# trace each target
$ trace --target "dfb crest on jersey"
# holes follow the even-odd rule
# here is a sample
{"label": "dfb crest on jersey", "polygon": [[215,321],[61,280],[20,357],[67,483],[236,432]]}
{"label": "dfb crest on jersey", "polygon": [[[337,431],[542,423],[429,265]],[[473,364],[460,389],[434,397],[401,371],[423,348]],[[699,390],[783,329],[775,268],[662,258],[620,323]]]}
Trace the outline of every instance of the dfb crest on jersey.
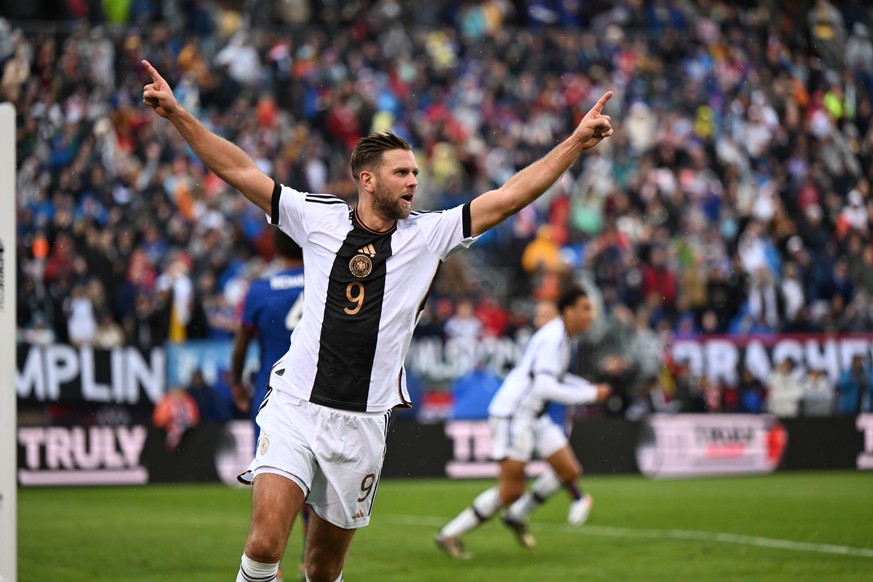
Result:
{"label": "dfb crest on jersey", "polygon": [[372,271],[373,266],[371,259],[365,255],[359,254],[353,257],[350,262],[349,265],[350,270],[353,275],[358,278],[366,278]]}
{"label": "dfb crest on jersey", "polygon": [[373,265],[371,260],[376,254],[376,250],[372,244],[368,244],[358,250],[358,254],[351,259],[349,266],[351,273],[358,278],[366,278],[372,271]]}

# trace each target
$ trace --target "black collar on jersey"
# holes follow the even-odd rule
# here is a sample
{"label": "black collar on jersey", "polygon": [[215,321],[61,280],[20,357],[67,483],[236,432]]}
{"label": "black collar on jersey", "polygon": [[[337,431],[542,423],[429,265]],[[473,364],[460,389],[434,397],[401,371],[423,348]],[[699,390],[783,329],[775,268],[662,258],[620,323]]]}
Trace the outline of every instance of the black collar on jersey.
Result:
{"label": "black collar on jersey", "polygon": [[387,235],[392,233],[396,230],[397,226],[397,221],[395,218],[394,224],[389,229],[382,231],[375,230],[370,228],[366,226],[360,218],[357,212],[357,207],[351,211],[350,216],[353,224],[355,224],[364,230],[373,234],[382,235]]}

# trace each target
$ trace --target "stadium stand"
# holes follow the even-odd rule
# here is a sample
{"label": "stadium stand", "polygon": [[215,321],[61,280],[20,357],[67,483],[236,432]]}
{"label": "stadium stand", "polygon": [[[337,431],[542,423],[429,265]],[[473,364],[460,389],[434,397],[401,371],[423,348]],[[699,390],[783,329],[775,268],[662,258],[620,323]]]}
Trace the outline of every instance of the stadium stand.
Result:
{"label": "stadium stand", "polygon": [[[94,2],[36,0],[5,5],[0,34],[0,98],[17,106],[19,342],[115,345],[120,341],[145,348],[169,341],[230,337],[248,281],[261,275],[272,254],[262,215],[206,170],[170,129],[140,103],[145,74],[138,62],[146,57],[169,78],[180,100],[214,130],[241,146],[276,180],[306,190],[355,194],[345,163],[357,137],[389,126],[415,144],[422,171],[418,208],[443,209],[491,188],[544,153],[605,89],[617,92],[609,107],[617,135],[580,163],[535,205],[484,236],[469,256],[448,262],[433,293],[426,330],[438,332],[460,299],[488,297],[508,321],[508,333],[524,324],[515,319],[537,299],[553,297],[561,283],[572,278],[598,290],[606,315],[587,353],[596,366],[644,337],[657,344],[704,334],[853,333],[873,330],[873,198],[869,189],[873,172],[873,11],[860,1],[766,2],[619,0],[612,2],[528,2],[276,1],[109,0]],[[609,373],[644,391],[660,372],[639,360],[611,363]],[[711,407],[701,388],[699,408],[728,410],[734,406],[723,396]],[[627,415],[633,393],[614,410]]]}

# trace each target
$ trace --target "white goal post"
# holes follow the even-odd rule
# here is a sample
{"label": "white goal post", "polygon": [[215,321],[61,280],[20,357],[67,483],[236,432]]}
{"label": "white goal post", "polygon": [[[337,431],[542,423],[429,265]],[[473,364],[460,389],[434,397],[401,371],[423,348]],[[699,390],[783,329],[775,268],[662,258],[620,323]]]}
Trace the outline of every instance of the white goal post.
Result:
{"label": "white goal post", "polygon": [[15,384],[16,356],[16,231],[15,227],[16,207],[16,171],[15,110],[11,104],[3,102],[0,106],[0,582],[15,582],[17,572],[17,421],[16,416],[17,404]]}

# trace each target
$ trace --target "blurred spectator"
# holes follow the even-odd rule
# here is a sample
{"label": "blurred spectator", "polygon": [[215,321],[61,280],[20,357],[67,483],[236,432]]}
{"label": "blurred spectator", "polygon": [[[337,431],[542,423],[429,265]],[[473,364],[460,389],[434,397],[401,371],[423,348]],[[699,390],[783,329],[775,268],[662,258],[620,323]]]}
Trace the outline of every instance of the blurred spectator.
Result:
{"label": "blurred spectator", "polygon": [[827,66],[835,70],[842,66],[844,55],[844,45],[846,38],[846,32],[843,17],[839,10],[828,0],[815,0],[807,15],[808,25],[813,47],[822,58]]}
{"label": "blurred spectator", "polygon": [[709,305],[718,316],[718,329],[722,332],[727,331],[729,324],[737,313],[744,294],[742,288],[743,283],[739,272],[735,269],[729,270],[722,265],[718,264],[710,271],[707,289],[707,294],[709,301]]}
{"label": "blurred spectator", "polygon": [[772,274],[766,267],[760,266],[751,274],[747,308],[746,313],[750,319],[770,331],[777,331],[783,310],[781,301],[782,297],[778,291]]}
{"label": "blurred spectator", "polygon": [[675,306],[677,285],[675,273],[668,264],[667,253],[665,249],[659,246],[650,248],[648,263],[644,263],[642,271],[643,283],[642,289],[645,297],[655,297],[669,314]]}
{"label": "blurred spectator", "polygon": [[444,322],[439,315],[433,299],[429,299],[424,306],[418,324],[413,332],[415,338],[425,338],[434,337],[441,338],[443,335]]}
{"label": "blurred spectator", "polygon": [[673,387],[671,397],[672,409],[678,412],[685,412],[700,413],[705,412],[706,408],[702,383],[702,378],[698,375],[692,373],[689,360],[682,360],[674,363],[672,367],[672,379]]}
{"label": "blurred spectator", "polygon": [[207,383],[202,371],[198,369],[193,372],[188,385],[185,389],[186,394],[192,398],[195,403],[201,419],[207,422],[216,423],[225,422],[233,418],[233,412],[230,402],[230,398],[222,399],[213,386]]}
{"label": "blurred spectator", "polygon": [[[779,291],[780,295],[779,299],[782,310],[786,322],[795,322],[799,313],[803,308],[806,302],[802,284],[799,278],[797,265],[790,261],[786,261],[782,267],[782,278],[779,287]],[[789,246],[792,244],[789,239]]]}
{"label": "blurred spectator", "polygon": [[97,332],[97,322],[95,312],[95,308],[91,299],[88,295],[86,286],[81,283],[75,285],[72,290],[68,305],[65,310],[67,315],[68,339],[73,346],[89,346],[94,344]]}
{"label": "blurred spectator", "polygon": [[823,369],[813,366],[801,379],[803,389],[802,412],[804,416],[831,416],[834,412],[836,397],[835,387]]}
{"label": "blurred spectator", "polygon": [[489,293],[483,293],[480,297],[475,308],[475,315],[483,325],[482,329],[483,337],[498,337],[503,336],[507,328],[509,316],[506,310],[496,302],[493,295]]}
{"label": "blurred spectator", "polygon": [[236,93],[242,88],[250,88],[256,86],[261,79],[261,59],[257,49],[251,44],[251,32],[240,30],[231,37],[230,42],[215,55],[215,64],[227,70],[227,75],[235,85],[226,89],[230,93]]}
{"label": "blurred spectator", "polygon": [[31,345],[48,346],[54,343],[56,339],[54,331],[51,329],[45,316],[42,312],[37,311],[33,315],[29,324],[23,329],[19,335],[19,340]]}
{"label": "blurred spectator", "polygon": [[548,225],[542,225],[537,230],[536,237],[527,245],[521,258],[522,268],[530,275],[540,272],[551,272],[563,270],[564,265],[560,255],[560,246],[553,227]]}
{"label": "blurred spectator", "polygon": [[736,412],[751,413],[757,414],[763,411],[766,395],[766,391],[762,383],[747,366],[742,366],[737,387],[737,399]]}
{"label": "blurred spectator", "polygon": [[16,102],[21,97],[22,86],[26,83],[30,76],[31,72],[29,59],[32,57],[28,53],[28,46],[20,40],[20,33],[17,39],[18,44],[12,57],[6,61],[2,69],[2,77],[0,77],[0,93],[7,101]]}
{"label": "blurred spectator", "polygon": [[107,309],[100,309],[97,321],[97,326],[94,338],[94,346],[103,349],[110,349],[123,346],[125,343],[125,334],[121,327],[115,320],[111,312]]}
{"label": "blurred spectator", "polygon": [[703,387],[703,399],[706,412],[712,413],[727,412],[735,409],[737,400],[737,391],[736,387],[729,385],[724,378],[719,378],[714,380],[710,379],[704,380]]}
{"label": "blurred spectator", "polygon": [[842,372],[837,383],[837,398],[836,413],[842,415],[856,415],[860,413],[873,411],[873,375],[869,364],[863,355],[855,354],[852,358],[849,368]]}
{"label": "blurred spectator", "polygon": [[649,311],[644,307],[640,307],[633,317],[633,334],[630,346],[630,352],[638,367],[637,372],[642,382],[647,383],[659,376],[664,366],[664,354],[667,347],[666,338],[652,329],[649,323]]}
{"label": "blurred spectator", "polygon": [[861,289],[866,293],[868,297],[873,297],[873,244],[868,244],[862,252],[862,257],[858,266],[852,279],[857,288]]}
{"label": "blurred spectator", "polygon": [[603,404],[604,411],[610,416],[623,417],[636,388],[637,374],[640,365],[634,358],[632,343],[634,324],[634,314],[626,307],[621,304],[614,306],[612,313],[605,317],[598,318],[588,332],[578,338],[577,374],[608,384],[614,389]]}
{"label": "blurred spectator", "polygon": [[445,321],[444,328],[444,332],[447,340],[455,340],[473,346],[482,335],[484,327],[482,323],[475,315],[475,306],[473,300],[465,297],[460,299],[456,305],[454,313]]}
{"label": "blurred spectator", "polygon": [[544,224],[537,229],[535,238],[529,242],[525,248],[521,258],[522,269],[528,274],[533,296],[541,300],[556,300],[560,291],[560,284],[567,272],[567,266],[561,255],[560,246],[556,229],[552,225]]}
{"label": "blurred spectator", "polygon": [[228,296],[227,288],[231,285],[226,285],[224,293],[216,288],[215,278],[213,273],[203,273],[198,281],[197,291],[198,297],[203,297],[203,309],[207,327],[206,335],[207,339],[219,340],[232,338],[239,324],[236,308]]}
{"label": "blurred spectator", "polygon": [[786,357],[778,363],[775,369],[771,371],[767,378],[766,411],[780,417],[795,417],[799,415],[801,403],[803,396],[803,389],[794,360],[790,357]]}
{"label": "blurred spectator", "polygon": [[852,27],[852,32],[846,43],[845,56],[846,64],[853,73],[858,76],[863,88],[869,91],[873,88],[873,42],[871,42],[870,33],[868,26],[862,22],[855,22]]}
{"label": "blurred spectator", "polygon": [[167,340],[181,342],[188,338],[187,329],[188,325],[192,320],[192,315],[194,308],[193,284],[189,275],[188,259],[181,255],[169,260],[165,272],[156,279],[156,288],[159,294],[164,294],[167,298],[167,303],[169,310],[169,328]]}

